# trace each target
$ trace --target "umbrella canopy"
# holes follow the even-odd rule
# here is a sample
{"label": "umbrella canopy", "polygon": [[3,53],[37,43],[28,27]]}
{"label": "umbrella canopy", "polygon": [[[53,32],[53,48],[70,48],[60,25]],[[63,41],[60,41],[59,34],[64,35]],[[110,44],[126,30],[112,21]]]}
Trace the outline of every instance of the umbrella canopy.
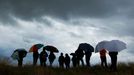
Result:
{"label": "umbrella canopy", "polygon": [[30,48],[29,52],[37,52],[38,50],[39,49],[43,47],[45,45],[41,44],[36,44],[34,45]]}
{"label": "umbrella canopy", "polygon": [[27,52],[25,49],[16,49],[11,56],[14,60],[19,60],[20,59],[19,56],[20,55],[24,58],[26,56]]}
{"label": "umbrella canopy", "polygon": [[87,51],[92,52],[94,51],[94,47],[87,43],[83,43],[79,44],[78,50],[79,49],[83,50],[87,52]]}
{"label": "umbrella canopy", "polygon": [[70,55],[72,55],[73,56],[77,54],[73,53],[70,53]]}
{"label": "umbrella canopy", "polygon": [[106,44],[110,41],[104,41],[106,40],[100,42],[96,45],[95,50],[95,52],[98,52],[103,49],[106,49]]}
{"label": "umbrella canopy", "polygon": [[18,51],[14,51],[11,56],[12,59],[15,60],[19,60],[19,55]]}
{"label": "umbrella canopy", "polygon": [[53,46],[48,45],[43,48],[46,50],[52,52],[57,52],[58,53],[59,52],[57,48]]}
{"label": "umbrella canopy", "polygon": [[127,48],[125,43],[119,40],[114,40],[110,41],[110,42],[106,44],[106,49],[110,52],[118,52]]}

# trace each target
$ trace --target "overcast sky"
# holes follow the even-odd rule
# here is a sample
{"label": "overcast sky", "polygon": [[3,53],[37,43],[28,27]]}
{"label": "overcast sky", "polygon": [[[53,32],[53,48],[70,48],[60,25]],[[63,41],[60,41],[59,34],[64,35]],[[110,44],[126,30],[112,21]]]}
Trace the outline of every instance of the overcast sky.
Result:
{"label": "overcast sky", "polygon": [[[31,46],[36,43],[42,43],[45,45],[52,45],[56,46],[59,50],[60,52],[69,53],[74,52],[77,48],[79,44],[80,43],[85,42],[89,43],[93,46],[95,47],[98,42],[105,40],[115,40],[113,39],[124,41],[127,45],[127,49],[124,49],[126,50],[120,52],[118,56],[118,60],[122,62],[131,62],[134,57],[134,32],[134,13],[134,0],[0,0],[0,55],[10,57],[10,56],[14,50],[15,49],[20,48],[24,48],[28,51]],[[91,61],[93,63],[100,62],[98,54],[93,54]],[[32,53],[28,53],[28,57],[24,59],[31,61],[30,57],[32,57]],[[57,56],[59,55],[58,53]]]}

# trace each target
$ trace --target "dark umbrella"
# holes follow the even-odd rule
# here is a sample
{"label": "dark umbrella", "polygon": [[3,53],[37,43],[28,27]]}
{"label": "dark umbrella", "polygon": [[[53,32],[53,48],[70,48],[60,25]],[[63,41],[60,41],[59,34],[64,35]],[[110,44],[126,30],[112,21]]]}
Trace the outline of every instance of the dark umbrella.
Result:
{"label": "dark umbrella", "polygon": [[70,55],[72,55],[73,56],[77,54],[73,53],[70,53]]}
{"label": "dark umbrella", "polygon": [[23,55],[23,57],[26,57],[27,51],[24,49],[17,49],[19,53]]}
{"label": "dark umbrella", "polygon": [[18,59],[17,60],[19,59],[19,54],[21,54],[23,58],[24,57],[25,57],[27,53],[28,52],[24,49],[16,49],[11,56],[14,60]]}
{"label": "dark umbrella", "polygon": [[81,50],[93,52],[94,51],[94,47],[87,43],[80,43],[78,49],[82,49]]}
{"label": "dark umbrella", "polygon": [[44,47],[44,49],[51,52],[55,52],[58,53],[59,52],[57,48],[53,46],[48,45]]}

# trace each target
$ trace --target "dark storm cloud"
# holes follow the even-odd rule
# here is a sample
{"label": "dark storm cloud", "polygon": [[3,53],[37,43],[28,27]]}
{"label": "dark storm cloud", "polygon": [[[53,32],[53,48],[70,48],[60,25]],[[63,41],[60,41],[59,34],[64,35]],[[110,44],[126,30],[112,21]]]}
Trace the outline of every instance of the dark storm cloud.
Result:
{"label": "dark storm cloud", "polygon": [[[127,47],[126,52],[134,53],[133,49],[134,33],[133,35],[134,29],[134,20],[133,22],[134,14],[133,16],[134,10],[133,11],[134,5],[134,0],[0,0],[0,51],[0,55],[10,56],[14,49],[18,48],[22,48],[22,47],[28,50],[33,44],[38,43],[44,43],[45,45],[50,44],[54,45],[58,48],[63,52],[69,53],[74,51],[77,47],[80,42],[87,42],[91,43],[95,48],[95,46],[99,41],[117,39],[122,40],[127,43]],[[29,58],[25,60],[29,60],[31,58]],[[6,25],[10,25],[11,26],[6,26]],[[128,55],[128,57],[130,56],[132,55]],[[124,57],[125,61],[127,61]]]}
{"label": "dark storm cloud", "polygon": [[122,10],[126,9],[126,8],[131,6],[133,4],[131,0],[98,0],[0,0],[0,10],[1,14],[0,15],[1,21],[10,21],[10,16],[8,15],[12,15],[20,18],[26,20],[30,20],[39,18],[44,15],[46,15],[53,16],[58,18],[67,19],[71,17],[92,17],[99,18],[111,16],[115,14],[116,14],[119,9]]}

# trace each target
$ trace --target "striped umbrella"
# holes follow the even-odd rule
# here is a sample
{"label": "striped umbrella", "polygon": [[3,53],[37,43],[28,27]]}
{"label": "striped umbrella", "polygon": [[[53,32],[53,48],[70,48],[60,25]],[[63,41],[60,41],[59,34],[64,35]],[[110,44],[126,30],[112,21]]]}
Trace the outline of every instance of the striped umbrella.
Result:
{"label": "striped umbrella", "polygon": [[45,45],[41,44],[36,44],[34,45],[30,48],[29,52],[37,52],[38,50],[39,49],[43,47]]}

